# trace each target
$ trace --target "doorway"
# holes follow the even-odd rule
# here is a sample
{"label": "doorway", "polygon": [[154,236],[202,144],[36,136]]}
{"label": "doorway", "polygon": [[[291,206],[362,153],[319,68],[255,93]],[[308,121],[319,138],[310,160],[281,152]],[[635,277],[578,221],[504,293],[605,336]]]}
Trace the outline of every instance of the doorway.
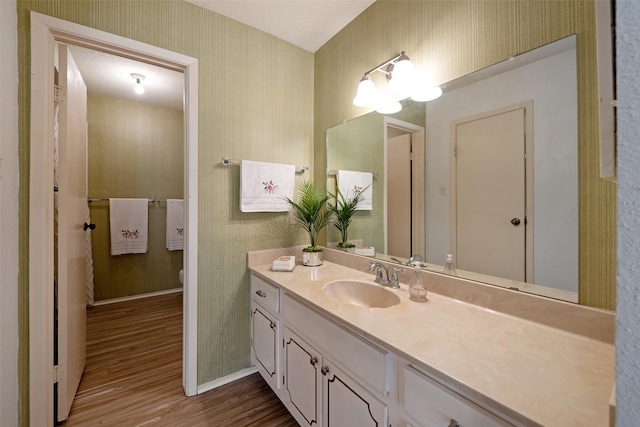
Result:
{"label": "doorway", "polygon": [[405,258],[415,255],[426,257],[425,214],[425,165],[424,128],[411,123],[391,118],[385,116],[384,125],[384,172],[385,176],[384,185],[384,198],[385,202],[384,211],[384,253],[388,253]]}
{"label": "doorway", "polygon": [[35,425],[50,425],[53,421],[53,379],[56,372],[53,363],[53,278],[54,259],[53,216],[53,147],[54,87],[53,74],[56,42],[78,45],[179,71],[184,74],[184,122],[185,164],[184,168],[185,232],[184,268],[183,385],[186,396],[195,395],[197,391],[197,178],[197,60],[186,56],[115,35],[32,12],[31,17],[31,148],[30,171],[29,286],[30,422]]}
{"label": "doorway", "polygon": [[522,282],[532,281],[533,261],[533,220],[532,175],[533,163],[531,130],[532,126],[532,103],[528,102],[456,120],[451,125],[452,150],[451,161],[451,247],[459,269],[500,277]]}

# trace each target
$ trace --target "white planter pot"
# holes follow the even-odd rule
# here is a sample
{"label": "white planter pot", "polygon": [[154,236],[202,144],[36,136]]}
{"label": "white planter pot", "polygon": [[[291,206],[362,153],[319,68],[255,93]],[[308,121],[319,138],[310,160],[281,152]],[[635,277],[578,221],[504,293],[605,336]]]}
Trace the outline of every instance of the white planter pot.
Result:
{"label": "white planter pot", "polygon": [[302,257],[303,265],[312,267],[314,266],[318,266],[322,265],[323,259],[322,254],[323,256],[323,252],[302,252]]}

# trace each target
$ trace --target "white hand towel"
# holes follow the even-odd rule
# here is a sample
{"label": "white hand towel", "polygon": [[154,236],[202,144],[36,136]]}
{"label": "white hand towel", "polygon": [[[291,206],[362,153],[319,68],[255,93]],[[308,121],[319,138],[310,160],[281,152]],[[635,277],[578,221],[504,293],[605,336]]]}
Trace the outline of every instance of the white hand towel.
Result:
{"label": "white hand towel", "polygon": [[241,160],[240,189],[240,210],[243,212],[280,212],[289,211],[290,207],[283,197],[293,198],[295,182],[295,166],[291,165],[278,164]]}
{"label": "white hand towel", "polygon": [[345,199],[351,199],[356,195],[364,191],[357,208],[357,210],[372,210],[372,189],[373,175],[369,172],[359,172],[343,170],[338,170],[337,175],[337,182],[339,190]]}
{"label": "white hand towel", "polygon": [[167,199],[166,237],[166,247],[169,251],[182,250],[184,249],[184,233],[183,208],[184,204],[182,199]]}
{"label": "white hand towel", "polygon": [[148,199],[109,199],[110,207],[110,226],[111,248],[111,255],[146,253],[148,246]]}

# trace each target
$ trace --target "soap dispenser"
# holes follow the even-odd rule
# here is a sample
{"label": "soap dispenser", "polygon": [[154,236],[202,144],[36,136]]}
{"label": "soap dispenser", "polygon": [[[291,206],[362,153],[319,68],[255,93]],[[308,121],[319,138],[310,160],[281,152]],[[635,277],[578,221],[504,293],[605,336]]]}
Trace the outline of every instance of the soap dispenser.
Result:
{"label": "soap dispenser", "polygon": [[452,275],[456,275],[456,271],[452,254],[447,254],[446,258],[446,262],[443,271],[446,274]]}
{"label": "soap dispenser", "polygon": [[411,300],[419,302],[423,302],[427,300],[427,288],[424,282],[424,278],[422,277],[421,270],[419,263],[415,263],[413,275],[409,285],[409,295]]}

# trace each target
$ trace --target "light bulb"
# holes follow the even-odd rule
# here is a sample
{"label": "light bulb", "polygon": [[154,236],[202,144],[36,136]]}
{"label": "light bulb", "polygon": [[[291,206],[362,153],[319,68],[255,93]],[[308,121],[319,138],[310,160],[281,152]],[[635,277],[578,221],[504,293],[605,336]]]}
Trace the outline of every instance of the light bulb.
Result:
{"label": "light bulb", "polygon": [[145,78],[145,76],[140,74],[134,73],[132,73],[131,76],[135,81],[134,91],[138,94],[143,94],[144,92],[144,88],[142,84]]}
{"label": "light bulb", "polygon": [[138,79],[135,86],[134,91],[138,94],[143,94],[144,92],[144,88],[141,83],[139,79]]}

